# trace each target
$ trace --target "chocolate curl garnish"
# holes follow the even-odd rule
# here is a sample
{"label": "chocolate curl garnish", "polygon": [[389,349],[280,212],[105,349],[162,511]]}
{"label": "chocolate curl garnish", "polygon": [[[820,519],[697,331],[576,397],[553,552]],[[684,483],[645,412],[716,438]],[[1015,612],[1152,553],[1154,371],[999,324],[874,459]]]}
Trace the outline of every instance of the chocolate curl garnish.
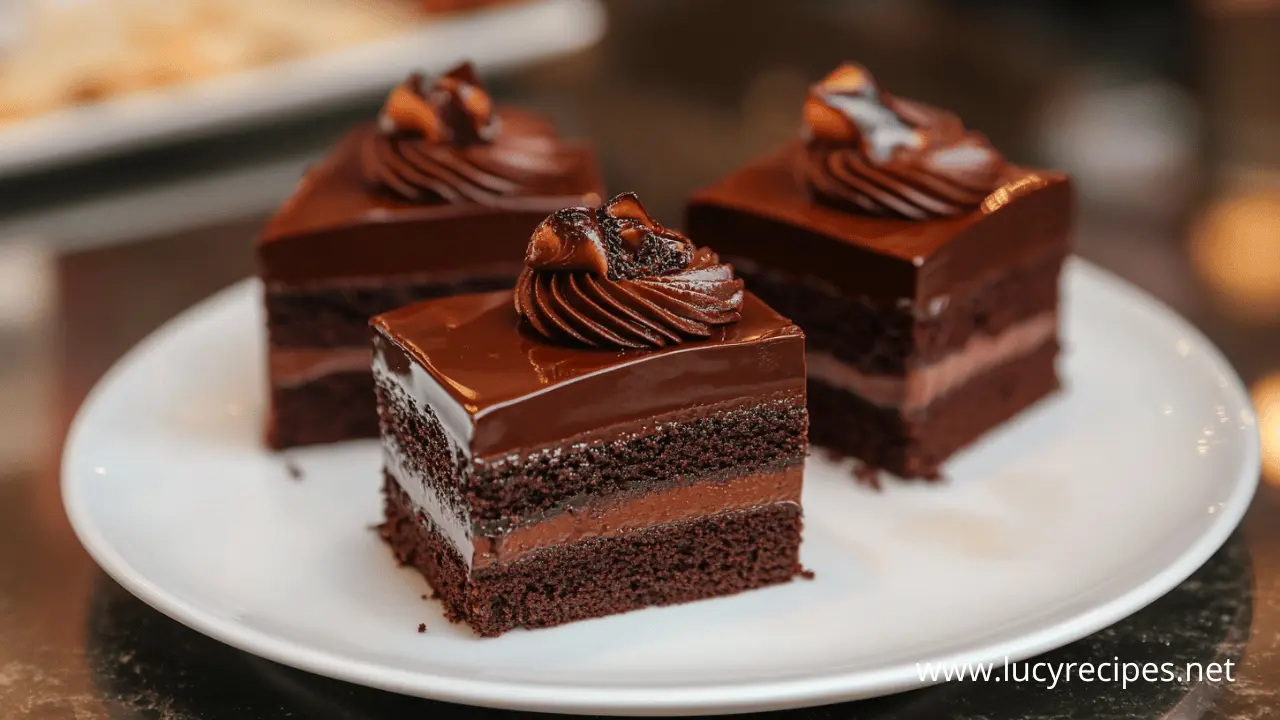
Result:
{"label": "chocolate curl garnish", "polygon": [[588,271],[615,281],[664,274],[685,268],[693,258],[694,245],[682,235],[659,224],[647,213],[634,193],[624,193],[616,196],[599,209],[568,208],[552,214],[534,230],[524,263],[531,269],[552,271]]}
{"label": "chocolate curl garnish", "polygon": [[551,271],[586,271],[605,277],[608,273],[608,262],[603,233],[593,211],[586,208],[568,208],[556,212],[540,223],[534,231],[526,254],[525,263],[529,268]]}
{"label": "chocolate curl garnish", "polygon": [[499,114],[469,64],[451,70],[428,87],[419,74],[411,77],[392,91],[379,117],[379,131],[367,135],[360,150],[361,171],[370,190],[402,202],[417,204],[465,204],[498,205],[508,198],[580,195],[581,163],[556,135],[553,125],[540,118],[516,112],[504,112],[500,128]]}
{"label": "chocolate curl garnish", "polygon": [[811,90],[804,106],[805,120],[813,139],[842,143],[858,144],[866,155],[878,162],[886,162],[897,148],[919,149],[925,146],[924,134],[908,125],[882,101],[879,88],[867,70],[859,65],[847,64],[839,67]]}
{"label": "chocolate curl garnish", "polygon": [[967,130],[954,114],[917,102],[900,99],[882,91],[864,67],[846,63],[810,89],[803,111],[808,144],[804,167],[806,179],[816,199],[839,208],[872,214],[919,220],[959,215],[976,209],[999,184],[1006,166],[1003,158],[981,134]]}
{"label": "chocolate curl garnish", "polygon": [[424,87],[424,77],[416,73],[394,89],[387,99],[379,119],[379,127],[383,133],[416,135],[431,143],[461,146],[492,141],[497,134],[497,119],[491,98],[480,84],[473,67],[468,63],[463,63],[442,76],[430,87]]}
{"label": "chocolate curl garnish", "polygon": [[621,349],[662,347],[710,335],[714,327],[738,321],[743,294],[742,282],[734,277],[732,268],[707,248],[696,248],[685,236],[661,226],[646,212],[635,195],[626,192],[597,209],[571,208],[556,212],[535,229],[526,256],[526,268],[519,279],[515,294],[516,308],[536,333],[551,341],[592,347]]}
{"label": "chocolate curl garnish", "polygon": [[607,203],[604,209],[604,216],[614,223],[614,228],[623,247],[633,255],[641,250],[647,237],[651,234],[666,238],[669,245],[682,247],[691,244],[677,233],[668,232],[647,213],[634,193],[624,193],[616,196]]}

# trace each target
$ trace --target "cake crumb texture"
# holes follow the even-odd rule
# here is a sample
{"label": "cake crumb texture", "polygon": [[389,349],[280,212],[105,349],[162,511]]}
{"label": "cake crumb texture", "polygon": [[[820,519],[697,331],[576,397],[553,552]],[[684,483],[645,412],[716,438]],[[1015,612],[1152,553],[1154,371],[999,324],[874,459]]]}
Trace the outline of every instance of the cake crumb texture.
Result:
{"label": "cake crumb texture", "polygon": [[410,499],[389,475],[384,486],[386,519],[381,532],[401,564],[417,568],[440,595],[449,621],[467,623],[481,636],[496,636],[512,629],[545,627],[652,606],[671,605],[786,582],[803,572],[798,556],[802,525],[800,507],[790,503],[780,503],[649,528],[613,538],[597,538],[543,550],[511,563],[485,568],[471,576],[461,557],[423,514],[414,512]]}
{"label": "cake crumb texture", "polygon": [[812,441],[863,461],[862,467],[876,468],[899,476],[936,481],[940,479],[939,465],[951,455],[1059,388],[1055,361],[1059,350],[1057,342],[1051,342],[1031,354],[995,368],[935,401],[920,416],[904,418],[896,408],[878,407],[853,394],[813,379],[808,382],[809,408],[813,418]]}
{"label": "cake crumb texture", "polygon": [[297,387],[276,387],[271,390],[271,414],[267,434],[267,444],[275,449],[334,442],[356,438],[373,438],[378,436],[377,416],[372,398],[373,384],[371,373],[340,373],[330,375]]}
{"label": "cake crumb texture", "polygon": [[772,470],[801,462],[807,446],[808,414],[801,398],[783,398],[716,413],[694,420],[655,424],[647,433],[490,460],[468,460],[452,449],[435,414],[412,399],[392,383],[378,381],[377,388],[382,425],[403,451],[410,470],[450,504],[467,503],[473,522],[508,522],[558,509],[576,497],[603,496],[632,489],[638,482],[669,486],[708,478],[731,477]]}

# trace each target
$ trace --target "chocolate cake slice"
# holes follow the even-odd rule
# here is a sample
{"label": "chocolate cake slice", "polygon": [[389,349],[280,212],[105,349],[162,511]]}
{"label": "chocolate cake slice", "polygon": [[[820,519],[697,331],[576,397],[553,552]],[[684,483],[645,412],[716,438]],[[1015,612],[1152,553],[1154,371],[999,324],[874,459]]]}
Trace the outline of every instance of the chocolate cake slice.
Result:
{"label": "chocolate cake slice", "polygon": [[343,138],[331,154],[311,170],[263,232],[256,246],[259,273],[264,283],[270,353],[271,412],[266,441],[275,448],[377,436],[368,341],[368,320],[372,315],[426,298],[512,287],[521,268],[518,259],[532,229],[554,209],[600,201],[601,187],[590,147],[560,140],[546,120],[514,109],[495,109],[468,64],[462,65],[431,84],[415,75],[391,92],[377,124],[357,128]]}
{"label": "chocolate cake slice", "polygon": [[882,92],[864,68],[846,64],[811,90],[804,109],[806,138],[692,196],[687,213],[687,232],[723,252],[752,291],[805,329],[807,341],[812,440],[904,477],[935,477],[946,458],[1058,388],[1058,277],[1070,247],[1073,193],[1069,179],[1061,173],[1020,168],[1007,163],[988,141],[948,112]]}
{"label": "chocolate cake slice", "polygon": [[517,289],[426,301],[373,318],[374,370],[385,460],[385,537],[402,563],[418,568],[445,604],[448,617],[490,637],[518,627],[543,627],[650,606],[685,602],[788,581],[800,572],[801,488],[807,430],[803,335],[797,327],[748,293],[717,255],[651,220],[633,195],[622,195],[598,209],[577,208],[558,211],[534,231]]}

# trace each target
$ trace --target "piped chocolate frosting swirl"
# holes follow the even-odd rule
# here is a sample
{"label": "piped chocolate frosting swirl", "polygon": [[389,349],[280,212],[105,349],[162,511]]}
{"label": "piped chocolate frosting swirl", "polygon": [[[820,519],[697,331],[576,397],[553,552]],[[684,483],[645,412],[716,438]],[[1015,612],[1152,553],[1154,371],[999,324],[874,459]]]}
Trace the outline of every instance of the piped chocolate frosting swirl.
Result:
{"label": "piped chocolate frosting swirl", "polygon": [[533,233],[515,293],[515,307],[534,332],[553,342],[614,349],[659,348],[710,336],[714,327],[739,321],[744,283],[735,277],[733,269],[708,248],[697,248],[688,238],[655,222],[632,193],[623,193],[599,208],[570,208],[558,211],[542,222]]}
{"label": "piped chocolate frosting swirl", "polygon": [[917,220],[958,216],[978,208],[989,194],[1000,185],[1007,166],[1003,157],[981,134],[967,129],[956,115],[922,103],[898,98],[881,91],[866,68],[846,63],[811,88],[803,108],[807,143],[803,166],[804,176],[816,200],[839,208],[868,214]]}
{"label": "piped chocolate frosting swirl", "polygon": [[391,92],[380,114],[377,131],[364,143],[361,160],[364,177],[372,189],[401,201],[419,204],[466,203],[493,204],[504,198],[555,195],[573,169],[551,125],[531,116],[499,112],[482,86],[470,64],[462,64],[428,85],[421,75],[413,75]]}

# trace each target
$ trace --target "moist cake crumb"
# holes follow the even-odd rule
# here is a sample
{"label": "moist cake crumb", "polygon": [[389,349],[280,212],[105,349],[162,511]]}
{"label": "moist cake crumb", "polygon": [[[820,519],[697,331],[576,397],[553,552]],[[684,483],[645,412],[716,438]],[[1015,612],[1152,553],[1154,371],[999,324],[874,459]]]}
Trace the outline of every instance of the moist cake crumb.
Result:
{"label": "moist cake crumb", "polygon": [[417,628],[417,633],[427,633],[427,627],[425,623],[420,623]]}

